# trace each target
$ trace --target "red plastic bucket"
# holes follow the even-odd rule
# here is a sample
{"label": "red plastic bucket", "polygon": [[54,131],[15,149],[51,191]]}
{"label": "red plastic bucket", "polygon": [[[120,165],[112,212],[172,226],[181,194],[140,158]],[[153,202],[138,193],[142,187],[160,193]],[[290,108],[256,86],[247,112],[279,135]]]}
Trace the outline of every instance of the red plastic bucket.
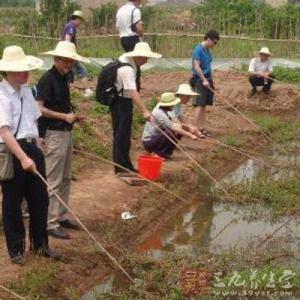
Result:
{"label": "red plastic bucket", "polygon": [[160,176],[160,172],[162,163],[163,160],[160,157],[147,155],[143,155],[139,156],[138,161],[139,173],[141,176],[153,181],[159,180]]}

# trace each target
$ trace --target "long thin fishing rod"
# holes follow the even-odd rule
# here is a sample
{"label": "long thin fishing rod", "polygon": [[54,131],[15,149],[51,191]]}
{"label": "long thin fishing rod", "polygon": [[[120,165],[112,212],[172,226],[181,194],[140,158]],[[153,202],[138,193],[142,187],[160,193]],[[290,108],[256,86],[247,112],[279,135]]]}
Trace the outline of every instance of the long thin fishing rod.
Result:
{"label": "long thin fishing rod", "polygon": [[[259,161],[269,167],[271,167],[271,165],[265,162],[263,159],[259,158],[256,157],[257,154],[255,153],[242,148],[240,149],[237,148],[222,142],[220,140],[207,136],[206,136],[204,140],[205,141],[210,141],[220,145],[226,148],[228,148],[242,155],[254,160]],[[178,122],[184,126],[188,127],[192,126],[192,125],[181,122]],[[251,154],[248,154],[249,153]]]}
{"label": "long thin fishing rod", "polygon": [[9,289],[2,285],[0,285],[0,288],[13,296],[17,299],[24,300],[26,300],[26,298],[19,295]]}
{"label": "long thin fishing rod", "polygon": [[281,225],[269,235],[261,242],[255,247],[256,249],[259,248],[269,240],[278,232],[287,225],[294,219],[295,215],[295,214],[293,215],[285,222]]}
{"label": "long thin fishing rod", "polygon": [[216,239],[222,234],[223,234],[226,229],[233,223],[235,223],[239,220],[236,219],[234,219],[232,220],[223,227],[214,237],[210,239],[210,242],[215,240]]}
{"label": "long thin fishing rod", "polygon": [[[284,149],[277,143],[267,134],[253,121],[238,109],[232,104],[228,101],[222,96],[209,86],[207,88],[231,107],[243,118],[249,122],[254,128],[262,133],[266,139],[267,139],[281,149],[283,149],[281,150],[287,154],[288,154],[286,150]],[[171,62],[175,65],[182,69],[186,71],[186,69],[172,60],[168,59]],[[271,77],[270,79],[272,79]]]}
{"label": "long thin fishing rod", "polygon": [[49,191],[51,191],[57,198],[60,202],[69,212],[74,218],[81,226],[91,239],[93,240],[103,253],[105,253],[107,256],[124,275],[128,278],[131,283],[134,283],[134,280],[120,264],[102,245],[86,227],[80,220],[76,215],[70,208],[61,198],[48,183],[44,177],[37,171],[36,170],[36,175],[40,178],[47,187]]}
{"label": "long thin fishing rod", "polygon": [[243,118],[257,130],[263,134],[263,136],[279,148],[288,155],[287,151],[270,137],[269,135],[264,132],[262,128],[259,126],[252,120],[243,113],[227,100],[217,92],[209,86],[207,88],[211,91],[217,96],[221,99],[227,104]]}
{"label": "long thin fishing rod", "polygon": [[118,167],[127,172],[131,174],[139,177],[143,179],[152,185],[161,190],[176,198],[177,199],[181,200],[181,201],[186,203],[190,203],[191,202],[187,200],[161,185],[153,181],[152,181],[145,177],[141,175],[136,173],[129,169],[119,164],[104,158],[103,157],[94,155],[87,152],[82,151],[74,149],[73,151],[91,158],[110,164],[110,165]]}
{"label": "long thin fishing rod", "polygon": [[[231,195],[225,190],[222,186],[218,187],[219,183],[206,169],[202,167],[199,163],[188,151],[184,149],[185,146],[175,137],[173,138],[177,140],[177,143],[167,134],[157,125],[153,122],[151,123],[176,147],[190,160],[216,184],[216,188],[217,188],[224,192],[228,197],[232,199]],[[152,116],[158,123],[159,124],[161,123]]]}

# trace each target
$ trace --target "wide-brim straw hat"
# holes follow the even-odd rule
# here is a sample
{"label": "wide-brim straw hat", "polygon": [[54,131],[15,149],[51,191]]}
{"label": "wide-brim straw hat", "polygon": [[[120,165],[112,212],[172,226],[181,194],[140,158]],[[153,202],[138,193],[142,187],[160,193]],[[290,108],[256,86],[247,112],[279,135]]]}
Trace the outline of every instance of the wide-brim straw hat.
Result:
{"label": "wide-brim straw hat", "polygon": [[140,42],[136,44],[134,50],[125,54],[126,57],[139,57],[156,58],[161,58],[162,56],[161,54],[153,52],[152,51],[148,43],[144,42]]}
{"label": "wide-brim straw hat", "polygon": [[40,59],[36,57],[32,56],[26,56],[22,48],[18,46],[9,46],[4,49],[2,58],[0,61],[0,71],[5,72],[25,72],[34,70],[39,68],[43,65],[43,61]]}
{"label": "wide-brim straw hat", "polygon": [[199,94],[193,91],[190,85],[186,83],[182,84],[178,87],[178,88],[177,92],[174,94],[179,95],[196,96],[200,95]]}
{"label": "wide-brim straw hat", "polygon": [[83,20],[84,22],[85,20],[84,15],[82,11],[78,10],[76,10],[72,13],[72,17],[73,16],[77,17]]}
{"label": "wide-brim straw hat", "polygon": [[76,61],[84,62],[86,63],[90,63],[90,60],[82,56],[81,56],[77,53],[75,44],[68,41],[60,41],[54,50],[42,53],[44,55],[49,55],[58,57],[62,57],[72,59]]}
{"label": "wide-brim straw hat", "polygon": [[174,106],[180,103],[181,102],[180,98],[176,97],[175,93],[167,92],[161,95],[160,100],[158,103],[158,106],[161,107],[167,107]]}
{"label": "wide-brim straw hat", "polygon": [[269,49],[270,48],[264,47],[263,48],[262,47],[258,53],[261,54],[263,54],[271,56],[272,54]]}

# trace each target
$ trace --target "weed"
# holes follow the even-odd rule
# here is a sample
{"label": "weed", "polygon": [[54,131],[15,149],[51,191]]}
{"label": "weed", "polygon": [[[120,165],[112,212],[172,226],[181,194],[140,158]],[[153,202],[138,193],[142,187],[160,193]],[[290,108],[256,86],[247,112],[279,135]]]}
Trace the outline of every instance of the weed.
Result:
{"label": "weed", "polygon": [[40,260],[35,260],[21,269],[21,273],[19,277],[16,281],[9,283],[9,288],[21,295],[25,295],[31,299],[49,299],[47,293],[51,289],[55,289],[56,280],[56,276],[59,272],[59,268],[58,264],[51,263],[50,265],[48,260],[38,259]]}

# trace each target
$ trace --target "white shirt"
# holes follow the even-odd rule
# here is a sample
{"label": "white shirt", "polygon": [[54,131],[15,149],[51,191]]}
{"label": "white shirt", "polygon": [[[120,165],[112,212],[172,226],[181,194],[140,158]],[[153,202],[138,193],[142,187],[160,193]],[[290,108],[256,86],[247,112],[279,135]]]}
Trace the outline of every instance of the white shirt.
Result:
{"label": "white shirt", "polygon": [[136,80],[136,76],[137,68],[133,59],[129,58],[124,55],[123,55],[119,57],[119,60],[123,63],[128,63],[133,67],[127,66],[125,66],[118,69],[117,74],[117,79],[115,85],[118,91],[124,90],[119,95],[126,98],[130,98],[129,93],[128,95],[128,90],[137,90]]}
{"label": "white shirt", "polygon": [[131,30],[131,25],[140,22],[141,22],[142,15],[141,17],[141,11],[138,6],[137,8],[132,2],[130,2],[120,7],[120,8],[117,13],[116,18],[116,26],[119,32],[120,37],[126,37],[139,35],[137,33]]}
{"label": "white shirt", "polygon": [[[18,124],[20,119],[20,124],[16,139],[31,138],[36,138],[39,136],[37,124],[37,121],[41,114],[40,110],[37,103],[33,97],[31,89],[26,85],[21,85],[20,91],[16,91],[4,78],[0,83],[0,127],[7,126],[13,135],[16,133]],[[21,97],[23,100],[23,104],[21,120],[20,118],[21,112]],[[3,143],[3,141],[0,137],[0,143]]]}
{"label": "white shirt", "polygon": [[258,56],[257,58],[253,58],[250,63],[249,68],[249,72],[253,73],[256,72],[272,72],[273,70],[273,68],[271,60],[269,58],[267,61],[263,62],[261,60]]}

